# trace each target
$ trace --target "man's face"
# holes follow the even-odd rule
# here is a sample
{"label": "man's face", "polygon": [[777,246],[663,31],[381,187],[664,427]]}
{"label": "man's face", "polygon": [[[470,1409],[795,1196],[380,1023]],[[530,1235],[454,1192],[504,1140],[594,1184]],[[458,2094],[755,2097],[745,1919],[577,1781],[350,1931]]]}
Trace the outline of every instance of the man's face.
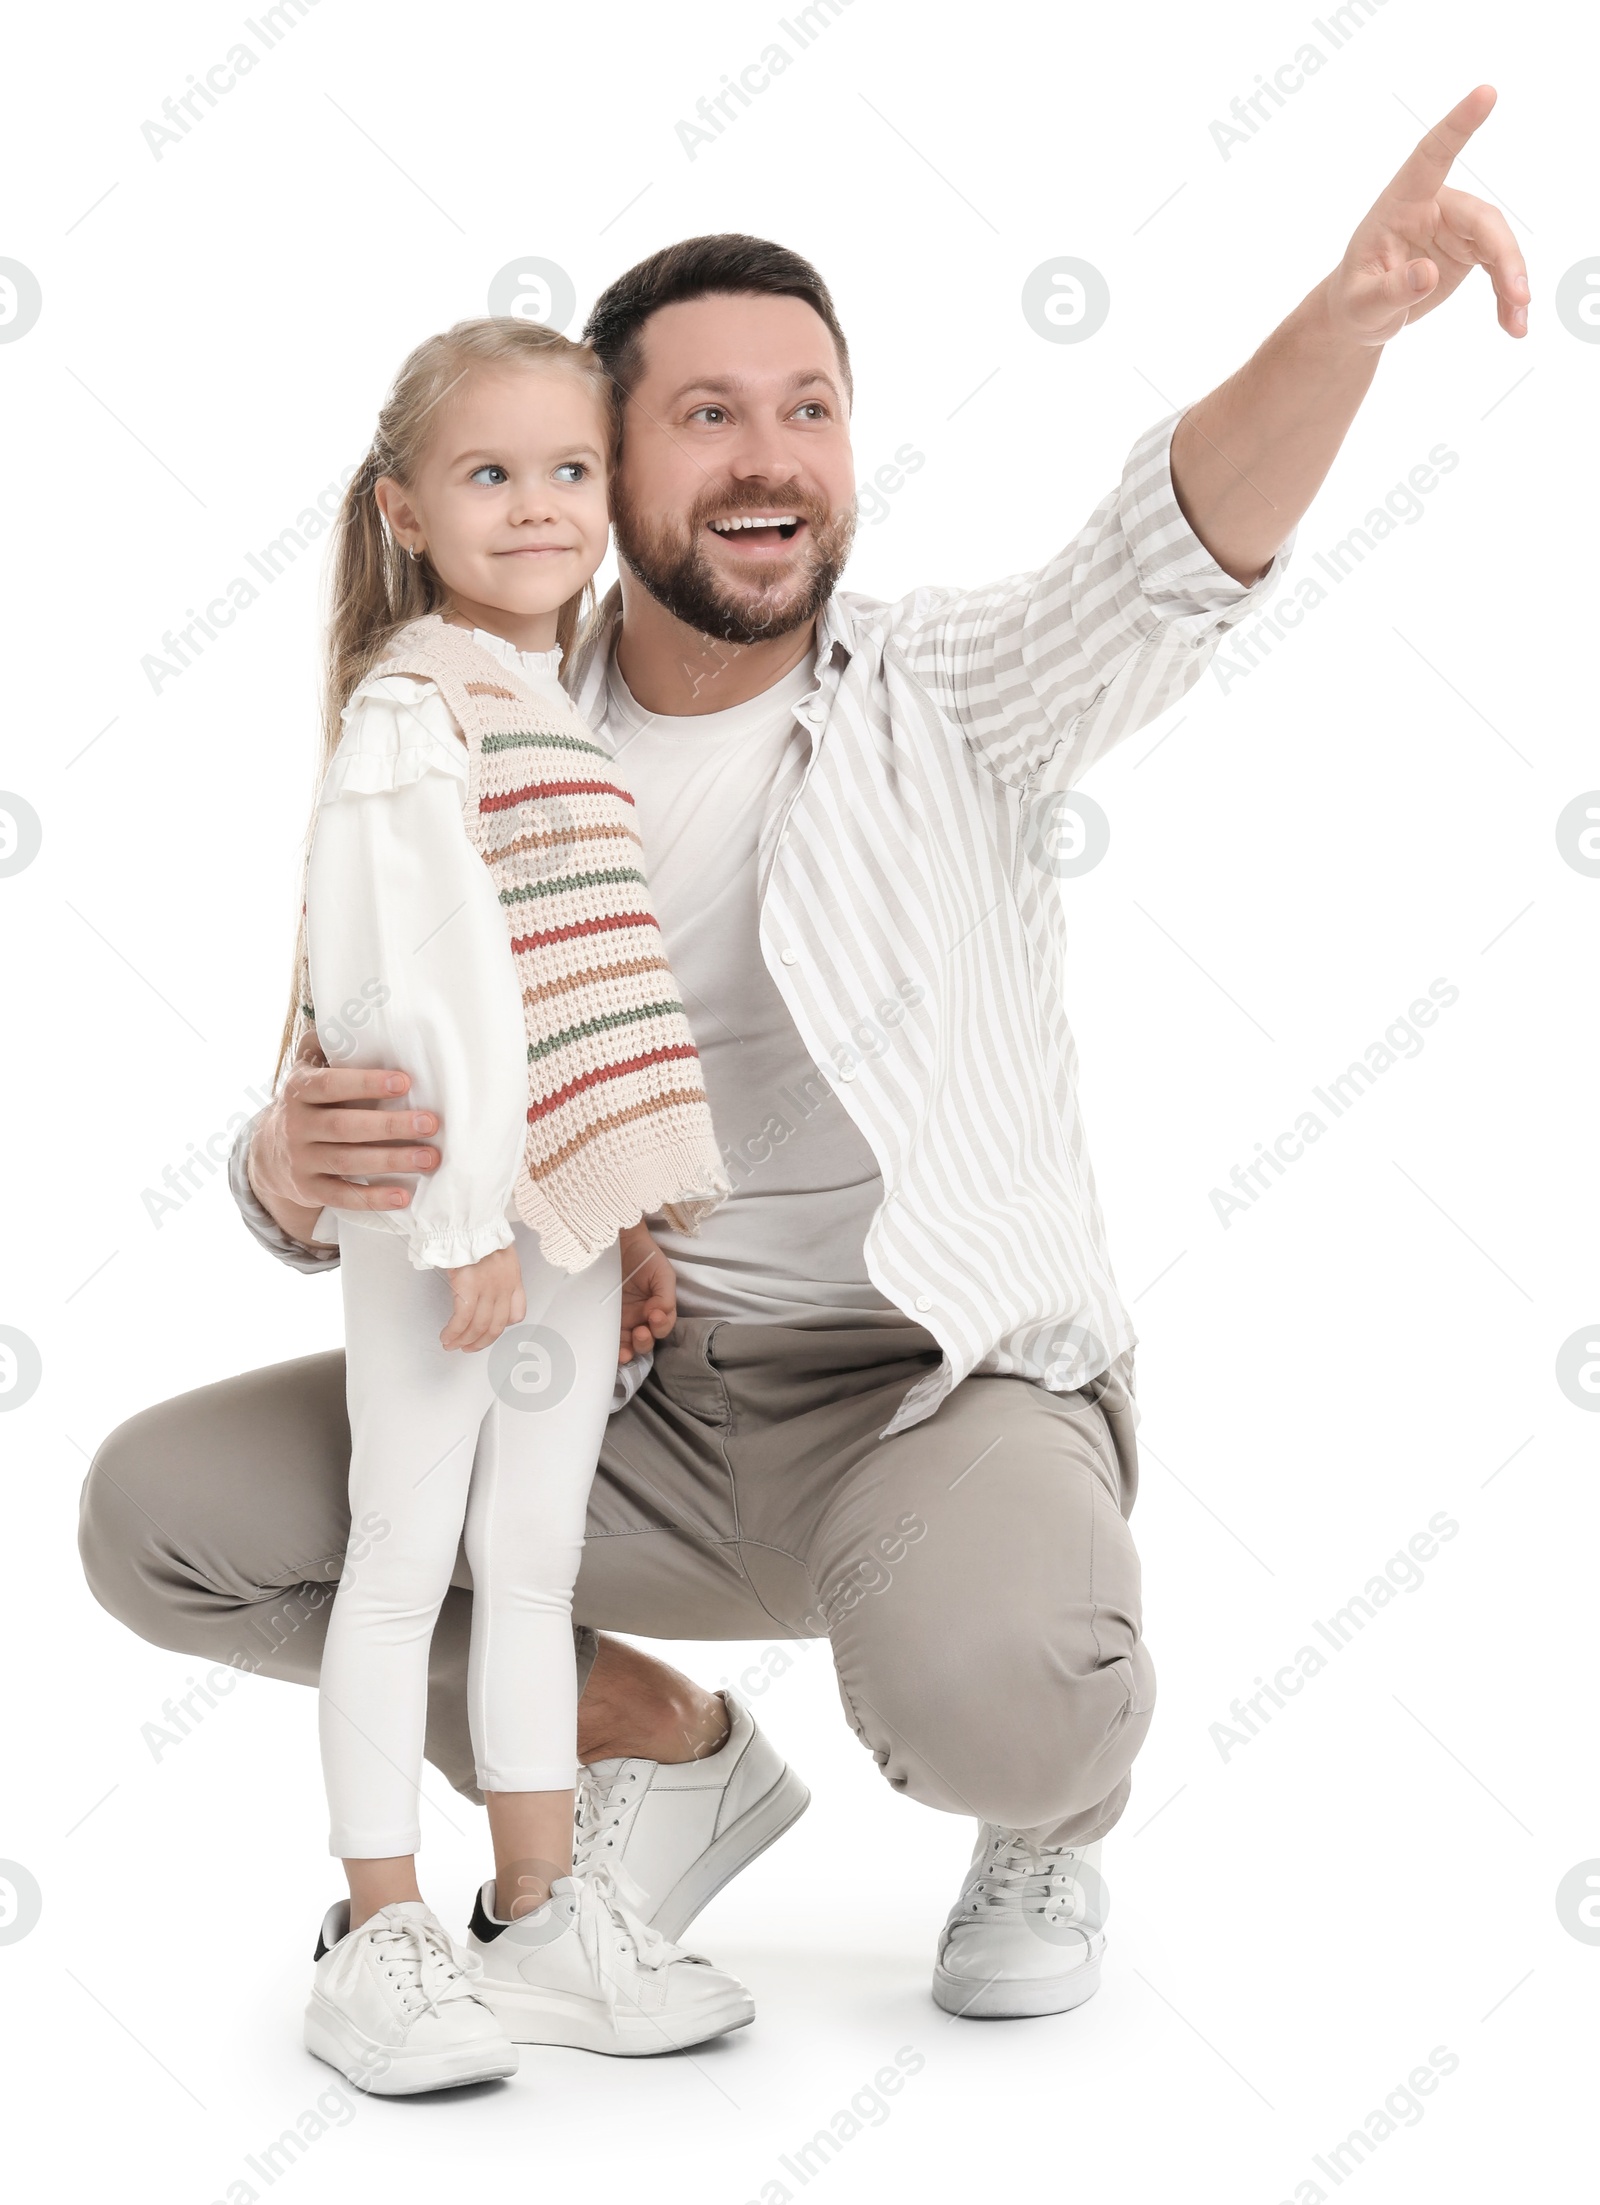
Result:
{"label": "man's face", "polygon": [[619,556],[660,604],[695,630],[731,643],[748,645],[792,632],[813,620],[842,573],[855,529],[855,486],[843,374],[831,335],[811,307],[795,297],[716,295],[659,309],[644,326],[644,365],[626,407],[621,456],[612,484],[612,514]]}

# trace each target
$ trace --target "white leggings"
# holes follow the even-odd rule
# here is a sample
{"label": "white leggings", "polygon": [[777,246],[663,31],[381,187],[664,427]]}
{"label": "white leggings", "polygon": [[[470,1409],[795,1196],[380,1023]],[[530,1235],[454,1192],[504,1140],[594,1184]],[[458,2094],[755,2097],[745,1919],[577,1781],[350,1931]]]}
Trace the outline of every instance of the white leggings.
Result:
{"label": "white leggings", "polygon": [[330,1852],[342,1858],[383,1858],[417,1853],[430,1641],[463,1534],[474,1589],[467,1696],[477,1781],[484,1792],[570,1789],[576,1776],[576,1683],[570,1604],[584,1539],[586,1505],[615,1384],[620,1264],[616,1245],[582,1273],[565,1274],[540,1256],[536,1237],[514,1221],[528,1316],[485,1352],[444,1351],[438,1341],[453,1306],[445,1274],[412,1268],[404,1238],[342,1216],[339,1223],[351,1437],[351,1551],[331,1611],[320,1681],[320,1740],[331,1817]]}

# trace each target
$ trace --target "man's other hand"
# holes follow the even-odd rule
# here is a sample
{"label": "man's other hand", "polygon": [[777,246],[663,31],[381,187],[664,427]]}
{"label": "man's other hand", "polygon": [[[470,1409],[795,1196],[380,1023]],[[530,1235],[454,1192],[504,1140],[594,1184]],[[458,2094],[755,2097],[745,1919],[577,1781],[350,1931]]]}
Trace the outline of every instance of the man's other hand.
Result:
{"label": "man's other hand", "polygon": [[317,1215],[325,1207],[356,1211],[392,1210],[410,1205],[411,1189],[391,1185],[359,1186],[351,1180],[393,1173],[432,1172],[441,1161],[438,1148],[417,1143],[440,1130],[436,1114],[406,1110],[397,1103],[410,1087],[410,1076],[398,1070],[328,1067],[313,1035],[307,1035],[279,1092],[256,1125],[248,1158],[248,1180],[258,1199],[289,1236],[310,1246]]}

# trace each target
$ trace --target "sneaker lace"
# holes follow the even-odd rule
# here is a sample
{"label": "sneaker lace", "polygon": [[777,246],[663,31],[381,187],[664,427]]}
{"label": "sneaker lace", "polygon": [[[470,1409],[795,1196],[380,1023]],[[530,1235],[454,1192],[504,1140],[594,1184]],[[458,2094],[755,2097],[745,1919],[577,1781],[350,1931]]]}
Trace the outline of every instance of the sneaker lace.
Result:
{"label": "sneaker lace", "polygon": [[647,1895],[627,1872],[616,1850],[618,1831],[631,1797],[633,1777],[621,1771],[605,1789],[586,1766],[580,1768],[576,1796],[573,1876],[581,1879],[603,1868],[609,1882],[625,1906],[641,1916],[648,1903]]}
{"label": "sneaker lace", "polygon": [[573,1873],[579,1894],[576,1923],[579,1940],[595,1979],[603,1985],[608,2009],[614,2012],[619,1994],[626,1991],[629,1978],[639,1970],[654,1972],[678,1957],[676,1949],[633,1911],[612,1865],[603,1861]]}
{"label": "sneaker lace", "polygon": [[1075,1854],[1071,1848],[1038,1846],[1021,1833],[998,1831],[983,1860],[973,1872],[963,1897],[962,1912],[979,1919],[986,1908],[1037,1912],[1056,1923],[1069,1924],[1086,1912],[1086,1895],[1074,1869]]}
{"label": "sneaker lace", "polygon": [[614,1845],[616,1831],[627,1803],[625,1780],[620,1774],[609,1788],[603,1789],[588,1766],[580,1767],[576,1799],[574,1873],[581,1874],[587,1869],[594,1854]]}
{"label": "sneaker lace", "polygon": [[361,1965],[363,1951],[370,1949],[392,1987],[408,2024],[452,2001],[475,1997],[474,1984],[484,1971],[480,1958],[457,1947],[441,1926],[407,1915],[381,1913],[371,1918],[354,1937],[347,1939],[334,1972],[338,1985],[344,1988]]}

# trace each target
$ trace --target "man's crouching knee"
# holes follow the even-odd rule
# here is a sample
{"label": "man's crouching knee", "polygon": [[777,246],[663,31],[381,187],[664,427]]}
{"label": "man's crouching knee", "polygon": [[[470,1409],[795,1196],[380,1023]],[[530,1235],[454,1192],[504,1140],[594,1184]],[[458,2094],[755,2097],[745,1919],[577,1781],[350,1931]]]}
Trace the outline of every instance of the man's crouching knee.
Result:
{"label": "man's crouching knee", "polygon": [[141,1497],[151,1461],[144,1436],[152,1411],[136,1415],[114,1430],[96,1451],[80,1495],[78,1547],[85,1578],[97,1602],[126,1626],[157,1644],[164,1643],[155,1625],[163,1607],[151,1577],[151,1539],[160,1535],[158,1522],[152,1518]]}
{"label": "man's crouching knee", "polygon": [[1035,1690],[1017,1692],[995,1724],[994,1750],[986,1756],[981,1780],[975,1771],[972,1810],[983,1820],[1014,1830],[1057,1830],[1098,1810],[1119,1811],[1127,1791],[1128,1773],[1149,1729],[1155,1698],[1153,1666],[1141,1643],[1128,1654],[1078,1676],[1040,1679]]}

